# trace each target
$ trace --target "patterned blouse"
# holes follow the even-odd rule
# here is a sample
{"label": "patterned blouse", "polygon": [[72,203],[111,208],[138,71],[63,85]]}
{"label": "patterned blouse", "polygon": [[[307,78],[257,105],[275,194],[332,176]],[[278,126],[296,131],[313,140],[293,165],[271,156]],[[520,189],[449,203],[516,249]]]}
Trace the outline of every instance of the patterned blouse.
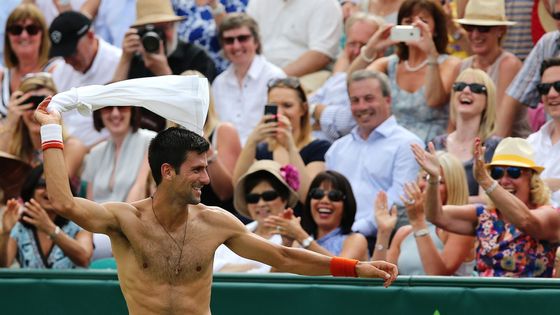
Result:
{"label": "patterned blouse", "polygon": [[552,277],[553,268],[556,250],[559,244],[546,241],[539,241],[529,235],[522,232],[513,225],[504,221],[499,217],[498,210],[494,209],[486,209],[480,205],[477,209],[478,224],[476,228],[477,242],[477,268],[479,276],[490,277]]}

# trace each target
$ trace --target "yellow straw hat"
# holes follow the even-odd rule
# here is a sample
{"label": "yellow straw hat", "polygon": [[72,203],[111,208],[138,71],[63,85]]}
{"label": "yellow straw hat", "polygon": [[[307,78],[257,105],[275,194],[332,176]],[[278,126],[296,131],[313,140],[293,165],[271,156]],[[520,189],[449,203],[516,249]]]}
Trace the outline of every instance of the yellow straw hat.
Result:
{"label": "yellow straw hat", "polygon": [[487,168],[494,166],[513,166],[531,169],[540,174],[545,168],[536,164],[534,157],[534,153],[533,149],[527,140],[522,138],[517,138],[509,137],[502,140],[498,145],[496,149],[491,162],[485,165]]}
{"label": "yellow straw hat", "polygon": [[507,26],[516,24],[516,22],[508,21],[505,14],[505,5],[504,0],[469,0],[466,6],[464,18],[454,20],[460,24],[486,26],[500,26],[504,25]]}
{"label": "yellow straw hat", "polygon": [[181,21],[187,18],[186,17],[178,16],[175,13],[172,8],[171,1],[169,0],[137,0],[136,9],[136,20],[132,26],[134,27],[147,24],[151,24],[167,22],[172,22]]}

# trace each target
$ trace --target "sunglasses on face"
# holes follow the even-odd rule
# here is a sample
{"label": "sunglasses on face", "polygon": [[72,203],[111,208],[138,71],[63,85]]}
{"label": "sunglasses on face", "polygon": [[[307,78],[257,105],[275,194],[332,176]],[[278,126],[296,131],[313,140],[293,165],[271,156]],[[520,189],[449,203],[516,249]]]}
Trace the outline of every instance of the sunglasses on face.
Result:
{"label": "sunglasses on face", "polygon": [[475,83],[455,82],[452,87],[452,88],[455,92],[459,92],[462,91],[468,86],[471,92],[478,94],[486,94],[487,90],[485,86],[481,84]]}
{"label": "sunglasses on face", "polygon": [[276,191],[272,190],[268,190],[270,191],[264,191],[264,192],[260,194],[256,193],[250,193],[246,195],[246,202],[249,204],[253,204],[258,203],[261,198],[265,201],[272,201],[279,197],[279,195]]}
{"label": "sunglasses on face", "polygon": [[12,35],[21,35],[24,29],[29,35],[37,35],[41,30],[41,29],[38,25],[32,24],[24,26],[22,25],[14,24],[16,25],[9,26],[7,29],[8,33]]}
{"label": "sunglasses on face", "polygon": [[556,20],[560,20],[560,12],[555,12],[551,14],[552,18]]}
{"label": "sunglasses on face", "polygon": [[465,25],[465,24],[461,26],[468,32],[473,32],[474,30],[478,30],[479,33],[487,33],[491,30],[492,26],[488,26],[470,25]]}
{"label": "sunglasses on face", "polygon": [[228,37],[230,36],[221,38],[226,45],[233,45],[236,39],[239,43],[244,43],[248,41],[252,36],[251,34],[248,34],[244,35],[234,36]]}
{"label": "sunglasses on face", "polygon": [[329,191],[326,193],[324,189],[318,188],[314,188],[310,193],[310,197],[313,199],[319,200],[323,198],[326,194],[329,200],[333,202],[337,202],[341,201],[346,198],[345,197],[344,193],[342,191],[334,189]]}
{"label": "sunglasses on face", "polygon": [[560,93],[560,81],[554,81],[556,82],[546,83],[541,83],[537,84],[537,89],[540,94],[540,95],[544,95],[548,94],[551,88],[554,87],[555,90]]}
{"label": "sunglasses on face", "polygon": [[491,170],[490,174],[493,179],[497,180],[501,179],[507,172],[508,177],[512,179],[518,179],[522,174],[522,168],[516,167],[492,167]]}

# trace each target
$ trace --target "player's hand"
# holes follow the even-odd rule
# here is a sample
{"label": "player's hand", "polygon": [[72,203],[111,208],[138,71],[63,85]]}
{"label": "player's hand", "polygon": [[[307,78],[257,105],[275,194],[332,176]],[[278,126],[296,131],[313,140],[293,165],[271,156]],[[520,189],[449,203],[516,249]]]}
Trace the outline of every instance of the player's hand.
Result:
{"label": "player's hand", "polygon": [[396,279],[398,274],[398,270],[397,266],[391,263],[384,261],[371,261],[367,262],[359,262],[356,266],[356,272],[359,278],[380,278],[384,279],[384,286],[387,287],[391,285]]}
{"label": "player's hand", "polygon": [[34,115],[37,122],[41,125],[53,124],[57,124],[61,125],[61,114],[57,110],[51,109],[47,110],[47,108],[50,103],[52,96],[47,96],[39,105],[36,110]]}

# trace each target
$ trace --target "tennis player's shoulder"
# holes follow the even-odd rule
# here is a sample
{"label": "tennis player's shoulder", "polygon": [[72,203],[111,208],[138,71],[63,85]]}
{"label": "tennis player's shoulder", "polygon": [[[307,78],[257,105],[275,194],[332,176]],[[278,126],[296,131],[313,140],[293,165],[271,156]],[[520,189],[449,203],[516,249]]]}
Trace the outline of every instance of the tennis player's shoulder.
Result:
{"label": "tennis player's shoulder", "polygon": [[208,206],[201,203],[194,207],[199,211],[198,214],[202,219],[207,220],[215,224],[219,224],[221,223],[225,224],[230,223],[233,221],[239,221],[233,214],[226,210],[222,208],[214,206]]}

